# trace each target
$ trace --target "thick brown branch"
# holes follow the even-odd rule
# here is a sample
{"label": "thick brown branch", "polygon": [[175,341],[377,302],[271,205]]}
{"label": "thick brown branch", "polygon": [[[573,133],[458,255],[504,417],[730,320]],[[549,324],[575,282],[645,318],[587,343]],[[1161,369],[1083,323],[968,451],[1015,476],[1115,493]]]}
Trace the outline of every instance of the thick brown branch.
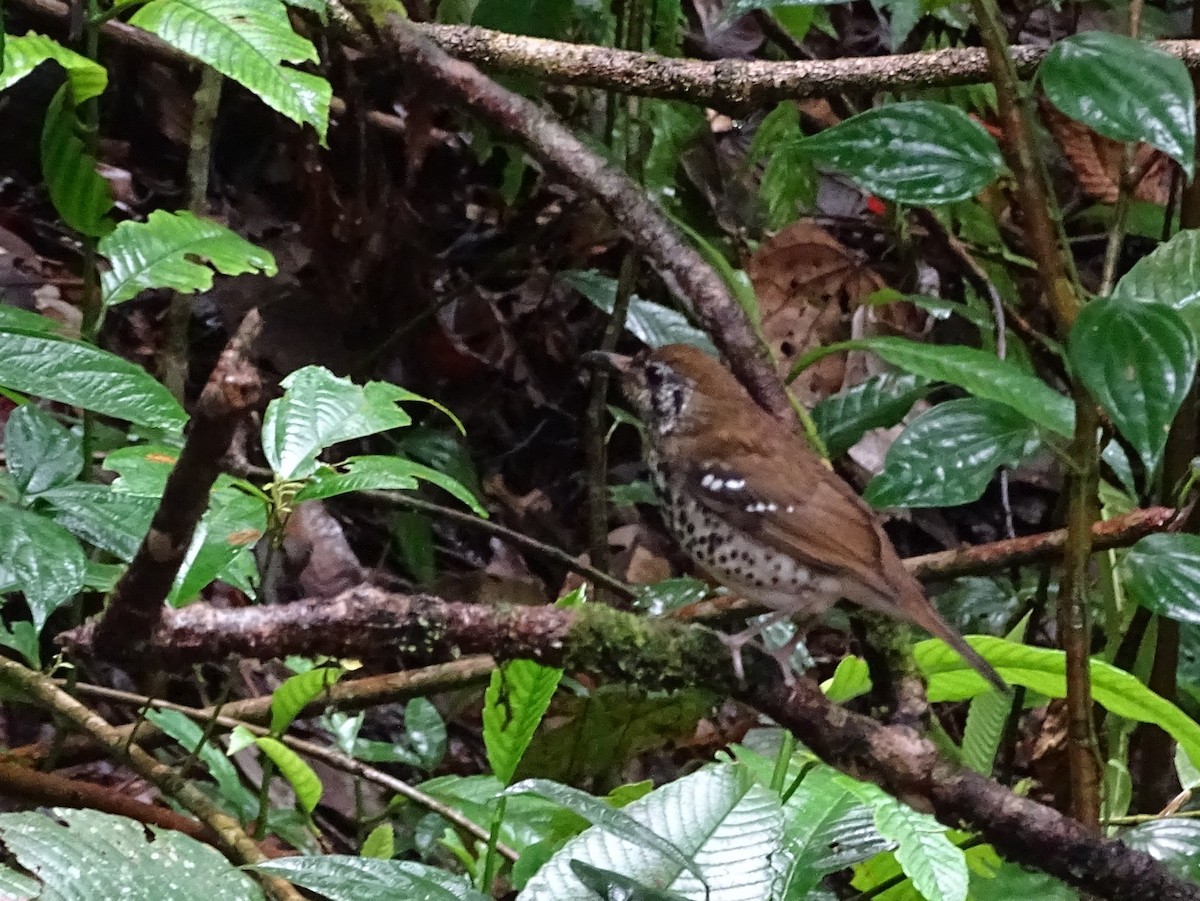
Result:
{"label": "thick brown branch", "polygon": [[[529,75],[551,83],[595,88],[662,99],[672,99],[733,111],[772,104],[781,100],[831,95],[846,91],[898,90],[977,83],[990,80],[983,48],[956,48],[879,57],[779,62],[731,59],[712,61],[666,58],[652,54],[521,36],[470,26],[413,24],[419,30],[446,51],[490,71]],[[105,36],[122,42],[162,61],[187,62],[189,58],[152,34],[117,21],[108,21],[101,27]],[[1154,46],[1182,60],[1190,69],[1200,68],[1200,40],[1156,41]],[[1022,78],[1032,74],[1050,48],[1014,45],[1009,49]],[[16,0],[14,5],[59,19],[66,18],[68,6],[60,0]],[[383,129],[403,131],[402,123],[395,117],[375,112],[370,119]]]}
{"label": "thick brown branch", "polygon": [[[788,690],[774,660],[754,649],[748,650],[747,687],[733,685],[727,650],[712,632],[659,620],[646,620],[597,605],[576,612],[546,607],[498,607],[447,602],[434,597],[391,594],[371,586],[360,586],[331,599],[307,600],[281,606],[222,610],[197,605],[166,613],[149,646],[155,661],[180,666],[233,653],[250,656],[303,654],[408,656],[417,659],[444,659],[466,653],[490,653],[498,659],[525,658],[655,689],[673,689],[702,683],[755,707],[792,731],[830,765],[877,783],[912,806],[933,812],[944,824],[974,830],[1014,861],[1046,872],[1098,897],[1131,901],[1147,898],[1200,901],[1200,888],[1175,878],[1149,856],[1094,834],[1054,810],[1014,794],[997,784],[941,760],[932,744],[904,727],[886,726],[831,704],[810,681]],[[65,638],[74,649],[86,648],[89,636],[86,627]]]}
{"label": "thick brown branch", "polygon": [[197,526],[206,509],[211,489],[221,471],[222,458],[228,451],[239,422],[260,401],[262,380],[246,356],[262,325],[258,312],[252,309],[224,349],[196,405],[188,437],[170,476],[149,530],[135,556],[112,593],[106,612],[96,631],[95,648],[97,654],[113,660],[134,660],[157,622]]}

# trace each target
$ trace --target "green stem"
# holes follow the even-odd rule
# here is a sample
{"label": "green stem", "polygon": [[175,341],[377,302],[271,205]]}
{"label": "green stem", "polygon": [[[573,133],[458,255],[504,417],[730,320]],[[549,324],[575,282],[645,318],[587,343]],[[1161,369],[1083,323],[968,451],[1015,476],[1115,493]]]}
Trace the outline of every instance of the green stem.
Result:
{"label": "green stem", "polygon": [[499,857],[497,850],[500,830],[503,824],[506,811],[507,796],[502,794],[498,800],[497,807],[490,826],[484,865],[478,886],[479,890],[491,897],[491,889],[499,864]]}

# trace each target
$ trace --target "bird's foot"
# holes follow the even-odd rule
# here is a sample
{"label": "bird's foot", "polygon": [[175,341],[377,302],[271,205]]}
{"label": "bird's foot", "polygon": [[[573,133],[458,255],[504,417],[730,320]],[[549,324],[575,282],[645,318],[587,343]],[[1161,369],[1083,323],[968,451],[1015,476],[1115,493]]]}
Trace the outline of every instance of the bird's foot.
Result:
{"label": "bird's foot", "polygon": [[790,662],[791,656],[804,637],[804,631],[798,627],[793,635],[781,648],[770,650],[761,640],[765,629],[789,616],[787,612],[775,612],[737,633],[733,634],[717,633],[731,654],[735,676],[739,683],[745,683],[744,665],[742,659],[742,648],[759,638],[763,651],[779,664],[785,685],[790,688],[796,684],[796,673]]}

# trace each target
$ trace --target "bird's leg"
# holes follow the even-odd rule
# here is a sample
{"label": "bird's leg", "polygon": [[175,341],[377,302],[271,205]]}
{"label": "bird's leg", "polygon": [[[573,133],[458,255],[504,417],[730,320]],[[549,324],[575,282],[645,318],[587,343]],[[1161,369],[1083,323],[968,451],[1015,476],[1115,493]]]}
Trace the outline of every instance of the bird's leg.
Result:
{"label": "bird's leg", "polygon": [[744,682],[744,668],[741,655],[742,648],[762,635],[763,631],[775,623],[786,619],[789,615],[789,611],[774,611],[741,631],[731,635],[724,633],[717,633],[722,642],[729,650],[732,657],[735,676],[739,682]]}

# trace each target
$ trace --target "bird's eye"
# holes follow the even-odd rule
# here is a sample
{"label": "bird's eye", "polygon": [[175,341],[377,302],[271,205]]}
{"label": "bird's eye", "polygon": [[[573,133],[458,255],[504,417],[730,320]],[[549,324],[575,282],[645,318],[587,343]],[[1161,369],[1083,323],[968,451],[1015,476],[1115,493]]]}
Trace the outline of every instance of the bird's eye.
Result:
{"label": "bird's eye", "polygon": [[667,368],[659,363],[652,363],[647,367],[646,376],[648,386],[653,390],[659,389],[667,378]]}

